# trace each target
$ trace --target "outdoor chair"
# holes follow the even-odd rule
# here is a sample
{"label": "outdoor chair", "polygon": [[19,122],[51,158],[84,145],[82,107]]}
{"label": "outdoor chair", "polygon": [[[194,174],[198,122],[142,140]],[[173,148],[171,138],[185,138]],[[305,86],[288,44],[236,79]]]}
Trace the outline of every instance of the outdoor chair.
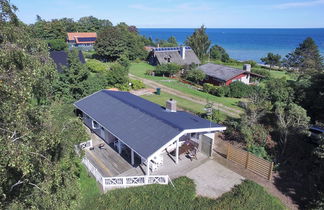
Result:
{"label": "outdoor chair", "polygon": [[198,160],[197,157],[197,149],[195,148],[192,150],[190,150],[188,155],[191,161],[192,161],[193,157],[194,158],[197,160]]}

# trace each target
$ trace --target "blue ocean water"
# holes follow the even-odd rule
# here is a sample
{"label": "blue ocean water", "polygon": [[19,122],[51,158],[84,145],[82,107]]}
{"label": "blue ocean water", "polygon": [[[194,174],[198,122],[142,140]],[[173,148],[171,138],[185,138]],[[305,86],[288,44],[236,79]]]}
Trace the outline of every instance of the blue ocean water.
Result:
{"label": "blue ocean water", "polygon": [[[265,56],[269,51],[284,56],[295,49],[302,41],[308,37],[312,37],[318,46],[322,55],[324,56],[324,28],[314,29],[231,29],[207,28],[207,33],[212,43],[222,46],[229,53],[230,57],[241,61],[248,60],[254,60],[261,63],[260,58]],[[180,44],[184,43],[187,37],[191,35],[195,30],[191,28],[140,28],[139,30],[140,34],[153,39],[163,39],[165,40],[171,36],[175,36],[177,40]]]}

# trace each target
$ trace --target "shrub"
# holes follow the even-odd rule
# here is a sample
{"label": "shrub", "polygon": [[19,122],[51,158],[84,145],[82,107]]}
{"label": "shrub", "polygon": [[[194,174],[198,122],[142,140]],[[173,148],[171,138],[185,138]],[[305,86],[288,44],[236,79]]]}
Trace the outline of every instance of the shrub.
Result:
{"label": "shrub", "polygon": [[180,71],[181,67],[181,66],[178,65],[173,63],[167,63],[169,64],[165,64],[159,65],[157,66],[155,71],[155,75],[160,76],[164,75],[165,76],[169,76],[169,77],[173,75],[178,73]]}
{"label": "shrub", "polygon": [[265,77],[265,79],[269,79],[271,76],[270,72],[266,70],[258,69],[252,69],[252,71],[253,73],[261,75]]}
{"label": "shrub", "polygon": [[136,90],[140,89],[145,88],[145,85],[142,81],[138,80],[130,80],[131,85],[132,89]]}
{"label": "shrub", "polygon": [[98,73],[96,72],[102,72],[108,70],[108,65],[102,62],[95,59],[89,59],[90,60],[87,60],[86,65],[90,70],[90,71]]}
{"label": "shrub", "polygon": [[195,83],[199,83],[204,80],[206,76],[204,72],[200,70],[196,69],[192,69],[194,70],[188,70],[185,75],[185,79],[186,79],[190,81]]}
{"label": "shrub", "polygon": [[252,89],[249,85],[243,84],[245,83],[238,81],[232,82],[229,86],[230,91],[229,92],[227,95],[227,96],[237,98],[247,97],[251,93]]}
{"label": "shrub", "polygon": [[213,91],[215,86],[212,84],[208,83],[204,83],[203,86],[203,91],[208,93],[213,94]]}
{"label": "shrub", "polygon": [[130,66],[130,62],[128,58],[124,55],[121,56],[121,57],[117,59],[117,62],[128,70]]}
{"label": "shrub", "polygon": [[93,51],[83,51],[83,54],[85,58],[89,59],[93,59],[94,57],[95,52]]}
{"label": "shrub", "polygon": [[252,68],[256,66],[258,64],[253,60],[249,60],[242,62],[245,64],[250,64]]}
{"label": "shrub", "polygon": [[51,39],[53,40],[49,40],[47,41],[49,48],[50,46],[50,50],[61,51],[59,50],[64,50],[68,47],[67,44],[64,39]]}
{"label": "shrub", "polygon": [[213,94],[220,97],[224,97],[227,91],[227,90],[226,86],[215,86],[213,92]]}

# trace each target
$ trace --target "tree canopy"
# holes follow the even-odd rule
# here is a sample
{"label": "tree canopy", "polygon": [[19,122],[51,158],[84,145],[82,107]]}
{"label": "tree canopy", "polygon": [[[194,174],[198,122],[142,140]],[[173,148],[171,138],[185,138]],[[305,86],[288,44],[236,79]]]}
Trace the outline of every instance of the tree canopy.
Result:
{"label": "tree canopy", "polygon": [[285,60],[284,63],[285,67],[289,68],[302,74],[307,73],[307,72],[311,73],[315,71],[323,71],[323,59],[320,54],[318,47],[315,42],[311,37],[308,37],[292,52],[287,55]]}
{"label": "tree canopy", "polygon": [[75,208],[79,197],[78,173],[79,174],[78,158],[74,152],[73,145],[87,139],[85,132],[79,119],[73,116],[71,107],[67,108],[53,101],[54,97],[52,86],[57,77],[57,73],[48,55],[47,43],[31,37],[27,26],[15,20],[14,10],[6,0],[0,0],[2,19],[0,23],[0,36],[2,40],[0,44],[0,142],[0,209],[66,209]]}
{"label": "tree canopy", "polygon": [[206,29],[204,25],[203,25],[198,29],[196,29],[192,35],[188,37],[185,43],[187,45],[191,47],[198,57],[199,59],[203,59],[206,55],[211,44],[211,41],[210,41],[206,32]]}
{"label": "tree canopy", "polygon": [[210,50],[210,58],[212,59],[219,60],[223,62],[228,62],[230,59],[229,55],[227,53],[224,48],[221,48],[223,47],[217,45],[213,45]]}
{"label": "tree canopy", "polygon": [[273,66],[277,66],[280,67],[281,65],[281,56],[278,54],[274,54],[270,52],[271,53],[268,53],[266,57],[261,58],[261,61],[270,66],[270,70],[271,70]]}
{"label": "tree canopy", "polygon": [[94,47],[99,58],[105,61],[115,61],[121,57],[124,56],[131,60],[134,60],[138,58],[144,58],[147,54],[144,48],[144,43],[141,36],[138,35],[137,32],[130,31],[128,26],[125,24],[121,24],[114,27],[107,27],[102,30],[98,34],[97,40]]}

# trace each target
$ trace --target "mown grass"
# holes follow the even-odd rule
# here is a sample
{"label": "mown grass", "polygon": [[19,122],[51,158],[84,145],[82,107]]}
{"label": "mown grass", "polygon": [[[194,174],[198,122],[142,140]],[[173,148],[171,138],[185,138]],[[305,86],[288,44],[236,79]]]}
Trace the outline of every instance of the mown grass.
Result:
{"label": "mown grass", "polygon": [[263,187],[251,181],[245,181],[240,185],[234,187],[232,191],[226,193],[218,199],[212,199],[204,197],[197,197],[195,191],[195,186],[194,181],[186,177],[180,177],[173,181],[175,188],[171,185],[151,185],[122,189],[116,189],[101,195],[93,197],[86,202],[80,209],[187,209],[238,209],[242,210],[261,209],[286,209],[284,205],[276,198],[268,194]]}
{"label": "mown grass", "polygon": [[[143,98],[150,101],[160,105],[163,106],[165,106],[166,101],[171,98],[177,101],[177,106],[182,109],[196,114],[205,112],[204,110],[205,106],[197,103],[193,103],[193,102],[176,96],[176,95],[165,93],[162,90],[161,95],[152,94],[154,95],[146,95],[140,96]],[[225,113],[221,112],[220,111],[219,119],[220,121],[224,121],[225,120],[227,116]]]}
{"label": "mown grass", "polygon": [[[182,83],[177,80],[165,77],[150,76],[145,74],[147,70],[154,70],[155,67],[143,62],[141,63],[132,63],[131,67],[130,68],[130,73],[136,76],[152,80],[168,87],[182,92],[189,95],[199,98],[203,101],[206,101],[207,99],[212,102],[223,104],[223,105],[241,110],[240,106],[239,108],[238,106],[238,102],[242,99],[223,97],[218,97],[198,90],[191,87],[190,85]],[[194,103],[192,102],[190,101],[190,103]]]}

